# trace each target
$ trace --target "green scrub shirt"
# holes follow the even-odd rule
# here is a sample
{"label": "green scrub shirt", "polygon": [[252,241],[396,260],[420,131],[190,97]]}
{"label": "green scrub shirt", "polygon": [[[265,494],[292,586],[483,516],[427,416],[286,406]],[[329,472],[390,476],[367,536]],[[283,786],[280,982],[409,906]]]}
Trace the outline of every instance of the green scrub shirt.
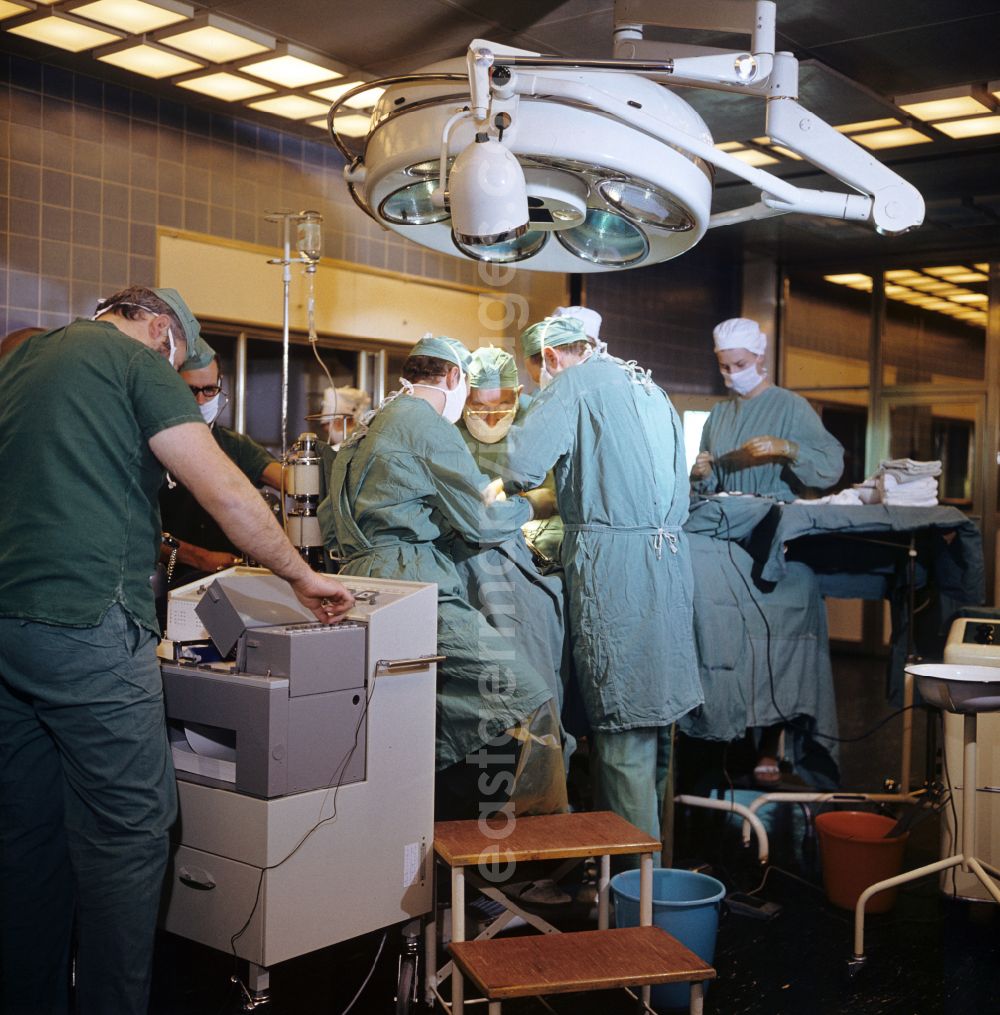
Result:
{"label": "green scrub shirt", "polygon": [[[714,405],[703,430],[700,450],[710,452],[716,459],[712,472],[706,478],[692,482],[692,493],[738,492],[771,496],[783,501],[792,501],[804,495],[808,488],[823,490],[832,486],[839,480],[843,471],[843,447],[823,426],[820,418],[803,397],[773,385],[753,398],[732,397]],[[797,442],[799,448],[795,463],[765,463],[743,468],[720,459],[755,437],[768,435]]]}
{"label": "green scrub shirt", "polygon": [[687,516],[689,494],[680,421],[665,393],[654,385],[637,383],[616,363],[596,357],[560,372],[533,400],[529,410],[507,435],[508,465],[518,489],[536,488],[554,465],[557,498],[566,533],[562,551],[569,605],[569,632],[577,675],[591,727],[602,732],[670,724],[701,703],[692,627],[693,582],[687,538],[681,527]]}
{"label": "green scrub shirt", "polygon": [[[561,712],[563,700],[563,682],[562,675],[564,626],[562,579],[557,575],[542,576],[537,570],[524,536],[520,531],[499,546],[481,548],[454,536],[441,545],[451,558],[464,585],[466,598],[476,608],[482,610],[493,625],[513,637],[516,653],[546,677]],[[481,472],[491,479],[506,477],[506,440],[492,444],[480,442],[473,437],[463,423],[458,423],[458,429]]]}
{"label": "green scrub shirt", "polygon": [[451,531],[476,547],[499,546],[516,534],[531,510],[519,496],[484,507],[480,495],[489,480],[479,472],[456,428],[420,398],[403,395],[381,408],[364,436],[341,447],[334,461],[327,497],[317,509],[327,547],[342,556],[341,573],[438,584],[438,651],[448,658],[438,668],[438,718],[436,764],[441,770],[459,761],[530,714],[553,697],[547,679],[518,657],[510,640],[498,632],[465,598],[463,585],[451,560],[434,543]]}
{"label": "green scrub shirt", "polygon": [[68,326],[32,337],[5,358],[0,369],[0,471],[13,495],[0,499],[0,616],[24,618],[62,626],[91,627],[99,624],[111,606],[117,602],[142,626],[158,632],[150,578],[159,554],[161,529],[157,495],[165,472],[149,447],[148,440],[161,431],[183,423],[204,423],[190,390],[167,360],[105,321],[78,320]]}

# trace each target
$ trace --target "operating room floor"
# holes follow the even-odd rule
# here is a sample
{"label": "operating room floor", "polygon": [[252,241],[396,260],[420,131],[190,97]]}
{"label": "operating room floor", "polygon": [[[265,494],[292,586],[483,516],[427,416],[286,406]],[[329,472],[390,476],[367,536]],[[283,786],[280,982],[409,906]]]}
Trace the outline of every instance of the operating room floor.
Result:
{"label": "operating room floor", "polygon": [[[782,906],[779,914],[769,921],[723,912],[715,957],[718,979],[708,991],[705,1008],[707,1015],[939,1015],[997,1010],[996,971],[1000,966],[1000,906],[949,900],[932,877],[904,888],[893,911],[866,920],[867,965],[852,979],[847,975],[854,916],[829,904],[824,896],[812,829],[800,806],[781,805],[762,810],[771,845],[771,866],[761,896]],[[377,933],[279,965],[271,972],[272,1004],[261,1010],[275,1015],[341,1015],[371,968],[383,935]],[[238,988],[229,981],[234,965],[227,956],[163,933],[158,940],[151,1011],[157,1015],[234,1015],[241,1010]],[[732,891],[756,889],[764,875],[753,851],[742,848],[738,823],[702,810],[678,813],[675,863],[679,866],[704,866]],[[891,712],[882,699],[883,661],[854,656],[834,656],[842,737],[857,736]],[[880,735],[842,747],[843,788],[875,790],[898,769],[899,721],[894,719]],[[614,1015],[636,1010],[623,991],[546,997],[547,1008],[537,1000],[504,1003],[504,1013],[523,1015],[553,1011],[567,1015]],[[393,993],[400,944],[398,934],[390,931],[369,983],[351,1011],[364,1014],[394,1012]],[[937,821],[933,816],[914,827],[903,864],[909,869],[939,857]],[[551,918],[568,930],[586,928],[576,907]],[[915,766],[922,765],[925,724],[922,714],[916,720]],[[747,803],[755,793],[738,789],[739,798]]]}

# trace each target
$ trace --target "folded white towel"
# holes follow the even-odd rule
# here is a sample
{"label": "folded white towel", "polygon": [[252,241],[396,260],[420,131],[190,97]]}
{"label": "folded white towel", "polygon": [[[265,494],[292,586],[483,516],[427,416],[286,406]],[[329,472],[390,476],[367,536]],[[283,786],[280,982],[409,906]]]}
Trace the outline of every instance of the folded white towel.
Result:
{"label": "folded white towel", "polygon": [[936,497],[932,498],[909,500],[910,499],[902,500],[890,497],[882,502],[888,506],[911,507],[937,507],[939,503]]}
{"label": "folded white towel", "polygon": [[936,496],[938,491],[938,482],[936,478],[929,476],[916,478],[908,482],[902,482],[893,473],[887,473],[879,478],[878,488],[882,490],[883,495],[890,494],[896,496],[923,499],[929,496]]}
{"label": "folded white towel", "polygon": [[891,474],[901,483],[906,483],[928,476],[935,477],[941,475],[941,464],[940,460],[930,461],[918,461],[907,459],[886,460],[881,463],[879,469],[879,474]]}

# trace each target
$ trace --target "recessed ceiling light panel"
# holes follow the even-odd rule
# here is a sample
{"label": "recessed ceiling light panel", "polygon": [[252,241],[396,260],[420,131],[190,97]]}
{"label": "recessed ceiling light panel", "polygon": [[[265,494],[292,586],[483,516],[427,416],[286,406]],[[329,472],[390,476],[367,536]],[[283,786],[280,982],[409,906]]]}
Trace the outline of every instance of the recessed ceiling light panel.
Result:
{"label": "recessed ceiling light panel", "polygon": [[148,33],[191,18],[195,10],[188,4],[178,3],[173,0],[157,0],[151,3],[144,0],[85,0],[81,3],[65,7],[76,15],[134,34]]}
{"label": "recessed ceiling light panel", "polygon": [[94,53],[98,60],[153,79],[160,79],[190,72],[203,67],[199,62],[188,57],[148,42],[135,42],[128,41]]}
{"label": "recessed ceiling light panel", "polygon": [[209,14],[194,19],[189,23],[162,30],[156,34],[156,40],[207,61],[217,63],[225,63],[268,52],[275,48],[276,42],[273,37],[226,19]]}
{"label": "recessed ceiling light panel", "polygon": [[895,100],[897,105],[912,116],[927,122],[933,122],[944,118],[976,115],[987,111],[987,107],[973,95],[970,84],[951,88],[899,97]]}
{"label": "recessed ceiling light panel", "polygon": [[273,55],[242,62],[239,69],[243,72],[286,88],[305,88],[324,82],[341,78],[345,76],[334,62],[320,55],[290,44],[282,44],[276,47]]}
{"label": "recessed ceiling light panel", "polygon": [[274,89],[260,82],[245,78],[230,72],[219,71],[212,73],[181,79],[174,82],[180,87],[225,101],[241,101],[273,93]]}
{"label": "recessed ceiling light panel", "polygon": [[71,52],[81,52],[122,39],[121,33],[98,28],[58,11],[46,11],[6,28],[10,33],[43,43]]}
{"label": "recessed ceiling light panel", "polygon": [[1000,134],[1000,115],[984,115],[970,118],[933,123],[934,128],[954,139],[961,139]]}
{"label": "recessed ceiling light panel", "polygon": [[878,150],[896,148],[931,142],[931,138],[915,129],[907,127],[899,127],[901,128],[882,130],[852,135],[852,140],[871,150]]}
{"label": "recessed ceiling light panel", "polygon": [[22,3],[12,2],[12,0],[0,0],[0,21],[6,20],[10,18],[22,15],[33,9],[28,2]]}
{"label": "recessed ceiling light panel", "polygon": [[299,95],[285,95],[264,99],[248,103],[250,108],[295,120],[304,120],[318,115],[326,109],[323,104]]}

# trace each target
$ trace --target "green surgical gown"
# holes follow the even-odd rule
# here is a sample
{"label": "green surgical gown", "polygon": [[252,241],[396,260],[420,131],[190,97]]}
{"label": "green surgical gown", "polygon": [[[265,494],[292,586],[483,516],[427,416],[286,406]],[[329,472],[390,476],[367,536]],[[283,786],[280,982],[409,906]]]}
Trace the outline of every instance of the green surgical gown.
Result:
{"label": "green surgical gown", "polygon": [[[806,494],[809,489],[823,490],[837,483],[843,471],[843,447],[823,426],[820,418],[803,397],[773,385],[753,398],[730,397],[713,406],[703,431],[700,450],[710,452],[715,458],[712,474],[691,484],[694,493],[738,492],[770,496],[783,501],[792,501]],[[769,462],[745,467],[732,452],[751,439],[760,436],[772,436],[797,442],[799,448],[795,463]]]}
{"label": "green surgical gown", "polygon": [[340,573],[432,583],[438,586],[438,651],[448,658],[438,669],[436,765],[443,770],[513,726],[553,697],[548,680],[515,652],[510,640],[493,627],[465,598],[463,584],[451,560],[434,544],[452,531],[471,544],[486,547],[501,545],[518,533],[530,510],[521,497],[484,507],[479,493],[489,482],[477,468],[457,430],[422,399],[402,395],[378,412],[362,439],[342,446],[333,463],[328,494],[318,511],[326,546],[344,558]]}
{"label": "green surgical gown", "polygon": [[626,370],[607,360],[594,358],[560,372],[507,435],[508,466],[514,484],[521,489],[537,487],[554,466],[557,499],[565,530],[562,554],[568,599],[569,631],[576,673],[591,728],[603,732],[668,725],[702,702],[695,655],[692,621],[693,581],[687,537],[681,528],[688,511],[688,486],[680,421],[665,393],[654,385],[637,383]]}
{"label": "green surgical gown", "polygon": [[[520,531],[502,543],[493,547],[471,544],[457,535],[441,545],[454,563],[465,590],[465,596],[472,606],[483,613],[493,626],[512,639],[517,656],[546,677],[560,710],[563,702],[562,670],[564,625],[562,580],[559,575],[541,575],[536,568],[525,538]],[[506,477],[506,439],[491,445],[477,441],[461,423],[458,430],[481,472],[490,479]]]}

